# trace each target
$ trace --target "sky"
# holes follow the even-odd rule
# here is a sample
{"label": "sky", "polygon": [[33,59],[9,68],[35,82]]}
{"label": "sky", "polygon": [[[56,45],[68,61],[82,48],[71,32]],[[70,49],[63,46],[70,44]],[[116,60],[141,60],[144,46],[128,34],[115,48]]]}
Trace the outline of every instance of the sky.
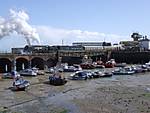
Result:
{"label": "sky", "polygon": [[[10,9],[11,9],[17,12],[22,10],[30,17],[25,21],[31,26],[35,29],[39,36],[40,40],[40,44],[44,45],[57,45],[62,44],[62,39],[64,45],[70,45],[74,42],[100,42],[105,41],[109,42],[116,43],[123,40],[132,40],[130,36],[133,32],[139,32],[140,34],[150,36],[149,30],[150,24],[150,10],[149,3],[150,5],[150,0],[1,0],[0,11],[0,17],[5,18],[5,19],[9,18],[10,13]],[[20,33],[13,32],[5,37],[0,38],[0,51],[6,51],[13,47],[24,47],[27,43],[23,35],[20,35]],[[33,41],[32,44],[39,44]]]}

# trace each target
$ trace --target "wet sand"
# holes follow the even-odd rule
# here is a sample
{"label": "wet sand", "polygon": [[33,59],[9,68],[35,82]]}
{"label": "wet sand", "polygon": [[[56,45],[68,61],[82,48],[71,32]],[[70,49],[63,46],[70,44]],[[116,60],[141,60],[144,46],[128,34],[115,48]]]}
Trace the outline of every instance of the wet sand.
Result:
{"label": "wet sand", "polygon": [[[68,80],[67,84],[60,86],[53,86],[45,83],[48,79],[48,75],[42,75],[35,77],[24,77],[30,81],[31,85],[26,91],[14,92],[9,89],[12,85],[12,79],[6,79],[0,80],[0,112],[11,113],[150,113],[150,73],[146,72],[148,73],[143,74],[125,75],[119,76],[119,75],[108,78],[103,78],[93,79],[84,81],[78,81]],[[71,74],[69,73],[64,73],[64,76],[67,77]]]}

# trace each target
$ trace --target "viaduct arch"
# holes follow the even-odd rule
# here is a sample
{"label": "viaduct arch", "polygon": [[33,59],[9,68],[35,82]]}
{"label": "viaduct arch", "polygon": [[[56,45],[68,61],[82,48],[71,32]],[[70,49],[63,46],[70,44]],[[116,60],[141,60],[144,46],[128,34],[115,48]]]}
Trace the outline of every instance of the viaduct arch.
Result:
{"label": "viaduct arch", "polygon": [[12,63],[10,59],[6,58],[0,58],[0,73],[12,72],[11,71]]}

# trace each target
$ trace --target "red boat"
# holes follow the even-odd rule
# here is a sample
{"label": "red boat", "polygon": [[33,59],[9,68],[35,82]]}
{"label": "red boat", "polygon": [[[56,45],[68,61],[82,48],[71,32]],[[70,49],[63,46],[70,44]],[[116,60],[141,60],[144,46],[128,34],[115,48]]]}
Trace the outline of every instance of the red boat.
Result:
{"label": "red boat", "polygon": [[110,62],[106,62],[105,64],[105,68],[113,68],[115,66]]}
{"label": "red boat", "polygon": [[94,69],[96,67],[92,64],[88,63],[84,63],[80,64],[81,68],[84,69]]}
{"label": "red boat", "polygon": [[110,59],[112,60],[106,62],[105,64],[105,68],[113,68],[116,64],[116,63],[114,59]]}

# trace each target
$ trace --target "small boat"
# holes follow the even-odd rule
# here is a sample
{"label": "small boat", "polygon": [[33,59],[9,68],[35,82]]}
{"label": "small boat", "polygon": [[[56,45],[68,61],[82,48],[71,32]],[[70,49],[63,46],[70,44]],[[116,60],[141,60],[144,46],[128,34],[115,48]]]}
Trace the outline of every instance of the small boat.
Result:
{"label": "small boat", "polygon": [[63,85],[67,83],[67,81],[62,75],[62,71],[60,71],[55,73],[51,76],[49,76],[49,82],[51,85],[60,86],[58,85]]}
{"label": "small boat", "polygon": [[96,67],[92,64],[88,63],[84,63],[80,64],[81,68],[84,69],[94,69]]}
{"label": "small boat", "polygon": [[97,68],[104,68],[106,67],[102,64],[96,63],[98,62],[93,62],[94,67]]}
{"label": "small boat", "polygon": [[147,64],[146,62],[145,65],[150,66],[150,60]]}
{"label": "small boat", "polygon": [[116,64],[115,60],[113,59],[111,59],[105,63],[105,68],[113,68]]}
{"label": "small boat", "polygon": [[97,68],[102,68],[102,69],[106,67],[103,65],[94,65],[96,69]]}
{"label": "small boat", "polygon": [[20,74],[16,71],[12,70],[14,71],[12,71],[8,73],[3,73],[2,76],[3,79],[12,79],[20,76]]}
{"label": "small boat", "polygon": [[115,66],[110,62],[109,61],[105,63],[105,68],[113,68]]}
{"label": "small boat", "polygon": [[103,74],[99,76],[101,77],[112,77],[113,74],[110,72],[106,72],[102,73]]}
{"label": "small boat", "polygon": [[73,65],[76,69],[76,71],[81,71],[82,69],[83,68],[79,65],[75,64]]}
{"label": "small boat", "polygon": [[63,85],[67,83],[67,80],[64,78],[58,78],[51,76],[49,78],[49,82],[51,85],[60,86],[58,85]]}
{"label": "small boat", "polygon": [[55,67],[50,67],[52,68],[48,68],[45,72],[46,73],[54,74],[55,70]]}
{"label": "small boat", "polygon": [[65,66],[63,69],[64,72],[72,72],[81,71],[82,69],[79,65],[76,65],[72,66]]}
{"label": "small boat", "polygon": [[118,63],[114,66],[117,67],[124,67],[128,64],[124,63]]}
{"label": "small boat", "polygon": [[2,79],[13,79],[15,77],[10,73],[3,73],[2,75]]}
{"label": "small boat", "polygon": [[37,73],[31,69],[24,69],[26,70],[21,70],[20,73],[21,76],[37,76]]}
{"label": "small boat", "polygon": [[29,81],[25,80],[21,77],[17,77],[17,79],[16,77],[13,83],[13,90],[16,91],[23,91],[30,85]]}
{"label": "small boat", "polygon": [[73,66],[70,66],[66,67],[62,70],[65,72],[75,72],[76,70],[77,69]]}
{"label": "small boat", "polygon": [[92,72],[93,79],[94,78],[100,78],[98,77],[102,76],[102,72],[98,71],[96,71]]}
{"label": "small boat", "polygon": [[131,66],[132,70],[136,72],[134,73],[142,73],[143,71],[144,70],[140,67],[136,66]]}
{"label": "small boat", "polygon": [[36,75],[44,75],[45,73],[37,68],[36,67],[32,67],[34,68],[30,68],[36,73],[38,74]]}
{"label": "small boat", "polygon": [[115,70],[111,72],[114,74],[112,75],[131,75],[135,73],[136,72],[129,68],[120,68]]}
{"label": "small boat", "polygon": [[87,71],[78,71],[70,75],[70,78],[73,80],[87,80],[88,78],[92,78],[92,73],[91,73]]}

